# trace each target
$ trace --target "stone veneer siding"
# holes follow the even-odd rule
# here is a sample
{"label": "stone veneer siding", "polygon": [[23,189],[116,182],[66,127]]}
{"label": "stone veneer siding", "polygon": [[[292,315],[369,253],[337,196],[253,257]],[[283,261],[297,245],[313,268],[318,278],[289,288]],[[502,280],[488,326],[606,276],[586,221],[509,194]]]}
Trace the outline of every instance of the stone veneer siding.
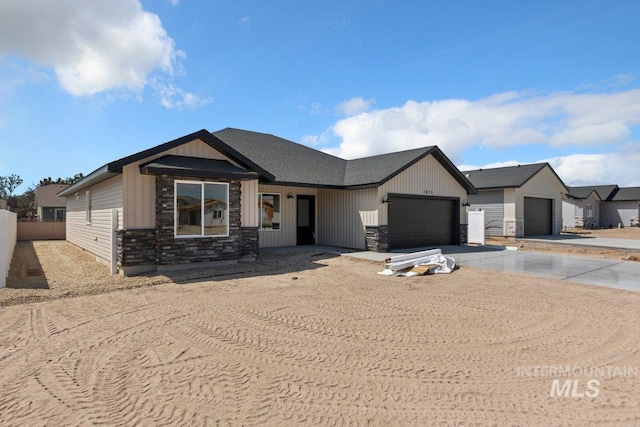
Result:
{"label": "stone veneer siding", "polygon": [[116,240],[117,250],[117,263],[118,267],[126,267],[144,265],[152,265],[156,263],[156,229],[129,229],[127,230],[117,230]]}
{"label": "stone veneer siding", "polygon": [[257,254],[259,247],[259,236],[258,227],[241,227],[241,255]]}
{"label": "stone veneer siding", "polygon": [[466,244],[468,240],[468,224],[460,224],[460,243],[458,244],[462,245]]}
{"label": "stone veneer siding", "polygon": [[243,249],[242,241],[243,234],[240,227],[241,219],[241,186],[239,180],[227,179],[211,179],[206,182],[223,182],[229,184],[228,214],[229,218],[229,236],[221,237],[175,238],[174,233],[174,180],[181,180],[202,181],[189,177],[156,175],[156,264],[161,265],[168,265],[217,261],[241,258]]}
{"label": "stone veneer siding", "polygon": [[365,226],[366,235],[365,240],[365,247],[367,250],[383,252],[389,250],[388,241],[388,225],[381,225],[379,226]]}

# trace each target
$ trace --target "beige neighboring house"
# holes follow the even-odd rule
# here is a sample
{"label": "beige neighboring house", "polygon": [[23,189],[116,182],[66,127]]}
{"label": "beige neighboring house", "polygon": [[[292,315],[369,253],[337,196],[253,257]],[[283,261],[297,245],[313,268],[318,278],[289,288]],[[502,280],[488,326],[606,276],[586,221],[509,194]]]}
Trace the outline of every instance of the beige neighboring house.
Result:
{"label": "beige neighboring house", "polygon": [[0,199],[0,210],[6,210],[7,208],[7,201],[3,199]]}
{"label": "beige neighboring house", "polygon": [[35,207],[37,210],[37,217],[39,221],[64,221],[66,218],[66,198],[57,196],[58,193],[69,186],[65,184],[52,184],[38,187],[35,191]]}
{"label": "beige neighboring house", "polygon": [[127,275],[147,271],[158,271],[252,258],[259,248],[316,244],[384,251],[397,248],[457,244],[466,242],[467,220],[463,205],[468,193],[476,194],[475,188],[437,146],[427,147],[352,160],[345,160],[269,134],[227,128],[214,133],[202,130],[106,164],[58,194],[67,198],[67,240],[96,255],[97,259],[109,264],[112,271]]}
{"label": "beige neighboring house", "polygon": [[560,234],[562,230],[562,202],[569,190],[548,163],[533,164],[466,171],[465,175],[478,190],[478,194],[469,194],[469,210],[483,210],[485,214],[486,235],[517,237]]}

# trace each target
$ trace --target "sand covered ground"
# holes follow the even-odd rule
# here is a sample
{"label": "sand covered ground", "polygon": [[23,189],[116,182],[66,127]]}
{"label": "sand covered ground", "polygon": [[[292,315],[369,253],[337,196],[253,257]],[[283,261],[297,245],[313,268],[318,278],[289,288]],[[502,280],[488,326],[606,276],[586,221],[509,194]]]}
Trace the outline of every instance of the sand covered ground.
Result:
{"label": "sand covered ground", "polygon": [[[170,277],[139,277],[132,289],[25,304],[0,307],[0,418],[1,426],[50,425],[347,425],[640,425],[640,293],[553,281],[463,267],[451,274],[409,278],[393,278],[377,275],[378,264],[306,250],[256,264],[257,272],[231,271],[208,280],[185,276],[179,285]],[[8,289],[12,292],[54,292],[57,285],[50,281],[51,289]],[[571,368],[565,377],[558,369]]]}

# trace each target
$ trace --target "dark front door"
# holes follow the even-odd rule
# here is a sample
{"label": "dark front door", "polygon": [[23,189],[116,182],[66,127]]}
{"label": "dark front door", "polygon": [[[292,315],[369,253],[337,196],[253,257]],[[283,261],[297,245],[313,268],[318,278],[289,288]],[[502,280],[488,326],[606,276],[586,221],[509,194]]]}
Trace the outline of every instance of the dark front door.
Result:
{"label": "dark front door", "polygon": [[297,245],[311,245],[315,244],[315,196],[303,195],[297,195]]}

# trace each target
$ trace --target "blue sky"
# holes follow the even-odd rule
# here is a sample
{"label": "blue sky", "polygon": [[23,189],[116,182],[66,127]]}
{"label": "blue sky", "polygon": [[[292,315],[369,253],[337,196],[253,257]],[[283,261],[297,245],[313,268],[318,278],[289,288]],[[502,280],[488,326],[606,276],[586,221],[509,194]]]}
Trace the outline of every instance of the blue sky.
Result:
{"label": "blue sky", "polygon": [[125,0],[83,1],[1,0],[0,5],[0,175],[20,174],[25,182],[18,192],[44,177],[67,177],[79,172],[87,173],[111,161],[204,128],[211,131],[232,127],[274,134],[348,159],[427,145],[438,145],[461,169],[549,161],[567,185],[614,183],[624,186],[639,186],[640,144],[640,1],[447,1],[435,2],[368,0],[271,1]]}

